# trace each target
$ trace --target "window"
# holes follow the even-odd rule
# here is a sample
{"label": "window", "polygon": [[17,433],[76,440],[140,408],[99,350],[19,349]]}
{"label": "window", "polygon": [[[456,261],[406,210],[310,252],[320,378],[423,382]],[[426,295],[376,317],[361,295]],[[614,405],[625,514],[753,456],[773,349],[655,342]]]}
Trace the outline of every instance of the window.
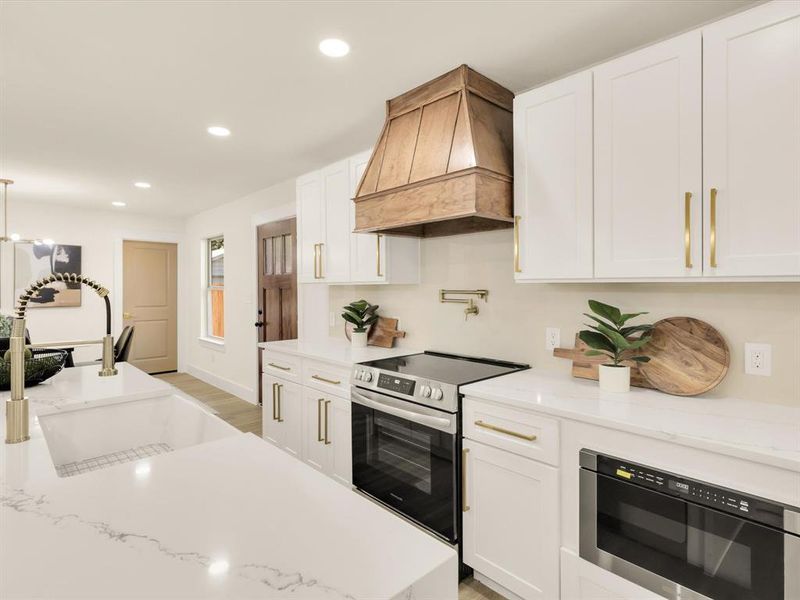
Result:
{"label": "window", "polygon": [[224,236],[207,239],[206,252],[207,257],[206,308],[206,332],[208,336],[216,338],[224,338]]}

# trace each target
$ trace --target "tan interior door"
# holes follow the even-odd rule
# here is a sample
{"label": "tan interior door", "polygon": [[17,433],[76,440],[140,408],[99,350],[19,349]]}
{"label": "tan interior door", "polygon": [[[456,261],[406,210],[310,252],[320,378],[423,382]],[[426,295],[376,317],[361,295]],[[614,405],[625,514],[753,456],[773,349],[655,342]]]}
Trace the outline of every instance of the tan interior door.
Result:
{"label": "tan interior door", "polygon": [[123,326],[131,325],[135,327],[129,362],[148,373],[156,373],[177,370],[177,244],[131,241],[123,241]]}

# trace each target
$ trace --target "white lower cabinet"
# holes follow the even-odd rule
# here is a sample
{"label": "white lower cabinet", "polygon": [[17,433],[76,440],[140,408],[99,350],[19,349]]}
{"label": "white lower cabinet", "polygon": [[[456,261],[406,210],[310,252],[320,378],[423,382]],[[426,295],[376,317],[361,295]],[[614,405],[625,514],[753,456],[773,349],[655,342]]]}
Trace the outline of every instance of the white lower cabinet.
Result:
{"label": "white lower cabinet", "polygon": [[262,438],[283,449],[290,454],[299,457],[301,453],[302,427],[302,386],[265,374],[262,377],[263,394],[262,421]]}
{"label": "white lower cabinet", "polygon": [[542,599],[551,600],[559,597],[559,550],[560,544],[559,511],[559,478],[557,469],[539,462],[465,438],[464,443],[464,469],[466,496],[463,508],[463,561],[476,571],[524,599]]}
{"label": "white lower cabinet", "polygon": [[561,600],[655,600],[662,597],[581,558],[569,550],[561,548]]}
{"label": "white lower cabinet", "polygon": [[303,391],[303,404],[302,419],[303,425],[302,458],[304,462],[348,486],[352,481],[351,412],[350,401],[306,387]]}

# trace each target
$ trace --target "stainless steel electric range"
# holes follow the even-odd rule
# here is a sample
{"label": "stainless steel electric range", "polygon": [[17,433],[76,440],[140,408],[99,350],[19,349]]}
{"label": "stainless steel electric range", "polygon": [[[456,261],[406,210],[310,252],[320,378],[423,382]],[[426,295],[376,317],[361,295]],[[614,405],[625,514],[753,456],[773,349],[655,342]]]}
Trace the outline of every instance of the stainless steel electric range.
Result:
{"label": "stainless steel electric range", "polygon": [[460,413],[461,405],[460,386],[526,369],[529,365],[427,351],[421,353],[366,362],[355,365],[351,381],[353,466],[353,483],[356,488],[450,543],[458,546],[461,538],[461,477],[462,437]]}

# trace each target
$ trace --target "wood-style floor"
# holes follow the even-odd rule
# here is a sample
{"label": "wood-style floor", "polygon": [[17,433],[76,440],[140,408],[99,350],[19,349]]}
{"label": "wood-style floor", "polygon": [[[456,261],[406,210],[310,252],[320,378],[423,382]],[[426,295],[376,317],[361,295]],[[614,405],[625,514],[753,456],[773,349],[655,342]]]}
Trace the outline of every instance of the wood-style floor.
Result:
{"label": "wood-style floor", "polygon": [[[218,416],[240,430],[261,435],[261,408],[206,383],[190,375],[183,373],[169,373],[156,376],[195,398],[217,412]],[[474,579],[470,578],[461,583],[459,587],[459,600],[504,600],[504,597],[496,593]]]}

